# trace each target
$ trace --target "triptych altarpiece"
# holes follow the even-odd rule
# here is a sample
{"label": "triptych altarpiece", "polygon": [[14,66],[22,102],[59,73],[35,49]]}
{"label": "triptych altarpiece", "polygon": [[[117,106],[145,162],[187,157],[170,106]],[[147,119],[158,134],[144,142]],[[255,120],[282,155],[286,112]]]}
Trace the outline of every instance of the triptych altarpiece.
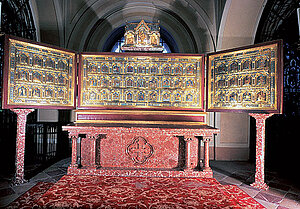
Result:
{"label": "triptych altarpiece", "polygon": [[213,53],[207,55],[207,74],[204,73],[206,55],[196,54],[129,53],[77,53],[72,51],[10,36],[6,36],[5,45],[5,53],[2,100],[2,108],[67,109],[110,109],[182,111],[236,111],[280,113],[282,108],[282,42],[278,41],[236,49]]}

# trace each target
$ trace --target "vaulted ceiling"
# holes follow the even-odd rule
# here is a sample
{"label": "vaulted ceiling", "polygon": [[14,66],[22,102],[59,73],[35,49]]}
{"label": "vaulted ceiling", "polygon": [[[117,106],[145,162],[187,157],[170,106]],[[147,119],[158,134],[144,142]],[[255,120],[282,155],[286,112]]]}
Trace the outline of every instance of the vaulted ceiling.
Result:
{"label": "vaulted ceiling", "polygon": [[209,0],[137,0],[40,0],[31,0],[34,15],[40,41],[49,43],[78,51],[107,51],[111,43],[122,37],[124,32],[122,29],[127,22],[137,22],[143,19],[149,22],[155,22],[160,21],[162,37],[173,47],[173,51],[187,53],[205,53],[242,44],[249,44],[253,43],[257,26],[265,4],[267,0]]}

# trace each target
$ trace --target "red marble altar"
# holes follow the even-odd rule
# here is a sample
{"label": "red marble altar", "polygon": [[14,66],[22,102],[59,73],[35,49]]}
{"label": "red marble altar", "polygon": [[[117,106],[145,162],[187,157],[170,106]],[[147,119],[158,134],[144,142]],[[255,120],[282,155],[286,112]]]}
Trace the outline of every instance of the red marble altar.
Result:
{"label": "red marble altar", "polygon": [[[115,126],[111,127],[98,126],[95,124],[91,125],[87,125],[64,126],[63,129],[69,132],[69,137],[72,138],[72,162],[68,170],[68,174],[77,175],[125,176],[144,176],[167,177],[212,177],[212,172],[209,166],[209,141],[215,134],[219,133],[219,130],[205,125],[202,126],[153,128],[149,127],[119,127]],[[200,144],[202,140],[204,144],[204,165],[201,165],[200,154]]]}
{"label": "red marble altar", "polygon": [[15,162],[16,166],[16,170],[15,174],[14,181],[13,183],[17,185],[26,182],[24,178],[24,165],[25,145],[25,139],[26,127],[27,115],[35,110],[33,109],[11,109],[11,111],[15,112],[17,115],[17,130],[16,149],[16,158]]}

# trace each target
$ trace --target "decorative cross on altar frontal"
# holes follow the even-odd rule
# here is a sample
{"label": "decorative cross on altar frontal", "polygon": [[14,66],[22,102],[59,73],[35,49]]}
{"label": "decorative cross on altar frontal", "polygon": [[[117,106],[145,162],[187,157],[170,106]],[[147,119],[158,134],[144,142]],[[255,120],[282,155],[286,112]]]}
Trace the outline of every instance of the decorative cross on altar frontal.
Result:
{"label": "decorative cross on altar frontal", "polygon": [[131,158],[135,163],[142,164],[153,154],[153,147],[149,144],[145,138],[141,137],[138,137],[133,140],[133,142],[126,148],[126,152]]}

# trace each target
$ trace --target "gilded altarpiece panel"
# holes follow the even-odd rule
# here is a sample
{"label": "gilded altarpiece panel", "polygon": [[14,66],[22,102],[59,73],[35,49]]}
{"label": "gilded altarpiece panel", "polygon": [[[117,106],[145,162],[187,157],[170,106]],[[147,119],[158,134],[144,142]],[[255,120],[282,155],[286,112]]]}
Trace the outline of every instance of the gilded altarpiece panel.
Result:
{"label": "gilded altarpiece panel", "polygon": [[79,76],[79,102],[78,107],[84,109],[109,108],[140,108],[179,109],[203,110],[203,88],[204,84],[203,65],[203,55],[155,54],[112,53],[88,54],[81,54],[81,66]]}
{"label": "gilded altarpiece panel", "polygon": [[4,80],[3,103],[3,108],[34,108],[41,109],[45,108],[66,109],[71,109],[75,108],[75,99],[76,63],[76,54],[70,51],[30,41],[18,38],[6,37],[6,53],[4,69]]}
{"label": "gilded altarpiece panel", "polygon": [[277,41],[249,47],[214,53],[208,55],[207,88],[207,111],[231,111],[254,112],[258,112],[281,113],[282,109],[282,60],[282,45],[281,41]]}

